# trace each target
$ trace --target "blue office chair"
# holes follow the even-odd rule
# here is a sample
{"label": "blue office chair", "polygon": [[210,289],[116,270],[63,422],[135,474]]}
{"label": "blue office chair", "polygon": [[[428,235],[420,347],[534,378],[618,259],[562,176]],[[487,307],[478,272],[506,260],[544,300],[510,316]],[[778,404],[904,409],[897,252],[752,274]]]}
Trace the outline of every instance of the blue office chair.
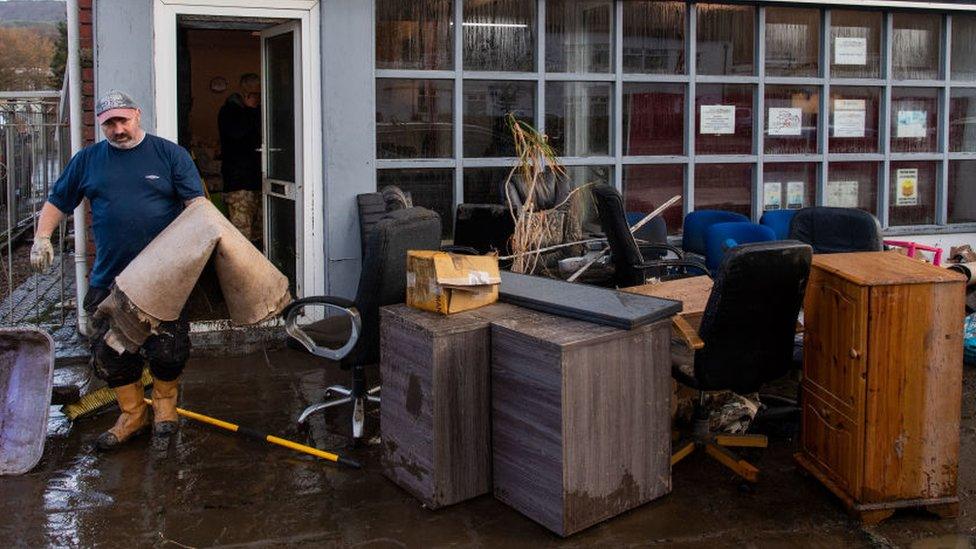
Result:
{"label": "blue office chair", "polygon": [[684,218],[682,247],[685,252],[706,256],[706,248],[705,235],[708,228],[716,223],[741,222],[747,223],[751,220],[744,215],[732,212],[716,210],[699,210],[690,213]]}
{"label": "blue office chair", "polygon": [[784,240],[789,238],[790,228],[791,223],[797,211],[795,210],[785,209],[787,210],[775,210],[764,212],[760,220],[760,224],[771,228],[774,232],[778,240]]}
{"label": "blue office chair", "polygon": [[775,232],[769,227],[753,223],[732,222],[714,224],[708,228],[705,235],[706,247],[706,266],[712,273],[717,270],[727,250],[741,244],[773,241],[777,240]]}

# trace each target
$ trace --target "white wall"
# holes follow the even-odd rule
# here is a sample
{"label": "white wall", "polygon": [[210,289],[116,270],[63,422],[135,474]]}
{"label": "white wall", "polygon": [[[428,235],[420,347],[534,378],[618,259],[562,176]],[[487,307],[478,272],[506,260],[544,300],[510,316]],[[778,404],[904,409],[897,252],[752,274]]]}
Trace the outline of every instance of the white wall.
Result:
{"label": "white wall", "polygon": [[323,131],[326,241],[327,275],[327,293],[352,298],[358,284],[360,265],[360,240],[356,194],[375,191],[375,156],[374,29],[372,0],[323,0],[321,14]]}
{"label": "white wall", "polygon": [[[142,126],[152,134],[155,130],[152,52],[153,27],[152,0],[98,0],[94,2],[95,61],[95,99],[114,89],[126,92],[143,108]],[[100,132],[96,131],[96,138],[101,139]]]}

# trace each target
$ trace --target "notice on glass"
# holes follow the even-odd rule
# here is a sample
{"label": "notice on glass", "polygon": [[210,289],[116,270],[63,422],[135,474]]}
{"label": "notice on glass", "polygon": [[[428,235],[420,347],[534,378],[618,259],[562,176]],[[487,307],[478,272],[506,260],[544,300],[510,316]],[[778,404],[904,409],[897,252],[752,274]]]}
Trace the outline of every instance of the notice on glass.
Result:
{"label": "notice on glass", "polygon": [[787,182],[787,209],[800,209],[804,207],[804,182],[801,181]]}
{"label": "notice on glass", "polygon": [[779,182],[764,182],[764,210],[768,211],[781,209],[782,197],[782,184]]}
{"label": "notice on glass", "polygon": [[896,170],[896,185],[895,192],[897,193],[896,202],[896,206],[914,206],[918,205],[918,170],[914,168],[910,169],[900,169]]}
{"label": "notice on glass", "polygon": [[856,208],[858,204],[858,181],[827,181],[826,188],[825,205],[835,207],[839,207]]}
{"label": "notice on glass", "polygon": [[801,135],[802,108],[788,108],[770,107],[768,113],[768,134],[774,136],[797,136]]}
{"label": "notice on glass", "polygon": [[729,135],[735,133],[735,105],[702,105],[700,108],[700,133],[710,135]]}
{"label": "notice on glass", "polygon": [[865,135],[865,127],[866,113],[864,100],[848,100],[838,99],[834,101],[834,114],[833,137],[842,138],[863,138]]}
{"label": "notice on glass", "polygon": [[920,111],[913,110],[909,111],[897,111],[897,119],[896,138],[925,138],[927,134],[926,121],[927,115],[926,111]]}
{"label": "notice on glass", "polygon": [[836,37],[834,44],[834,63],[837,65],[857,65],[862,66],[866,65],[867,59],[867,39],[863,37]]}

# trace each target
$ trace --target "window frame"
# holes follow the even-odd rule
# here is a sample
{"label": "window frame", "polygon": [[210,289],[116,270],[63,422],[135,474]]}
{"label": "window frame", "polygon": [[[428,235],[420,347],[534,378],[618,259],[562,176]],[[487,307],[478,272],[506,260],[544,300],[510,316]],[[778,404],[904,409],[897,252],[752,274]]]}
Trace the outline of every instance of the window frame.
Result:
{"label": "window frame", "polygon": [[[551,73],[546,71],[546,0],[536,0],[535,70],[530,72],[496,72],[464,70],[461,33],[465,0],[454,0],[454,70],[411,70],[375,69],[374,78],[454,79],[454,157],[438,159],[375,159],[376,169],[440,168],[453,170],[455,205],[464,199],[464,168],[497,168],[514,166],[515,158],[464,158],[463,153],[464,134],[463,119],[464,85],[466,80],[516,80],[536,83],[534,126],[545,133],[547,81],[608,82],[612,84],[609,155],[603,156],[560,157],[565,166],[610,166],[612,184],[622,192],[626,167],[634,165],[682,165],[684,169],[682,213],[686,215],[695,209],[695,165],[707,163],[752,164],[753,171],[751,215],[757,221],[763,213],[764,166],[771,163],[812,163],[818,166],[815,193],[816,205],[823,205],[826,184],[830,179],[831,162],[876,162],[879,167],[876,212],[886,235],[976,231],[976,223],[948,224],[948,182],[950,161],[976,160],[976,152],[949,152],[949,102],[953,88],[976,88],[976,81],[955,81],[951,80],[952,24],[954,16],[975,17],[964,12],[887,7],[839,6],[834,4],[778,3],[776,8],[817,8],[820,12],[819,75],[812,77],[766,76],[766,4],[753,3],[756,31],[753,37],[756,72],[751,76],[697,75],[696,59],[698,3],[720,3],[685,1],[684,32],[684,74],[623,73],[623,0],[613,1],[611,72],[607,73]],[[684,155],[625,156],[623,133],[624,85],[630,83],[671,83],[684,85]],[[695,106],[697,84],[747,84],[754,87],[753,154],[714,155],[695,154],[695,142],[697,130]],[[810,85],[820,90],[816,152],[800,154],[765,154],[766,85]],[[880,89],[879,150],[874,153],[829,153],[830,98],[832,86],[876,87]],[[831,14],[841,11],[880,12],[882,16],[881,39],[881,78],[832,77]],[[941,33],[942,78],[933,80],[902,80],[893,78],[892,51],[894,13],[936,13],[942,18]],[[900,153],[891,151],[892,119],[892,89],[909,87],[937,88],[939,96],[937,150],[924,153]],[[889,227],[890,177],[892,163],[907,161],[937,161],[935,224]]]}

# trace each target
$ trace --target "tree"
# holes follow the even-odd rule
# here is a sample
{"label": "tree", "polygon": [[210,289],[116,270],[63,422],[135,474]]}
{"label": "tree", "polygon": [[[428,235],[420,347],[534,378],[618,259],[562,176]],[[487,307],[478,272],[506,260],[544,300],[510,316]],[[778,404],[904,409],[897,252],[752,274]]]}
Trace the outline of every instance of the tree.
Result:
{"label": "tree", "polygon": [[54,52],[54,46],[51,40],[34,28],[0,27],[0,90],[15,91],[44,89],[49,85],[51,59]]}
{"label": "tree", "polygon": [[61,90],[63,83],[63,79],[65,76],[67,56],[67,26],[65,21],[59,21],[57,24],[57,38],[55,39],[53,52],[50,65],[51,74],[49,82],[50,89]]}

